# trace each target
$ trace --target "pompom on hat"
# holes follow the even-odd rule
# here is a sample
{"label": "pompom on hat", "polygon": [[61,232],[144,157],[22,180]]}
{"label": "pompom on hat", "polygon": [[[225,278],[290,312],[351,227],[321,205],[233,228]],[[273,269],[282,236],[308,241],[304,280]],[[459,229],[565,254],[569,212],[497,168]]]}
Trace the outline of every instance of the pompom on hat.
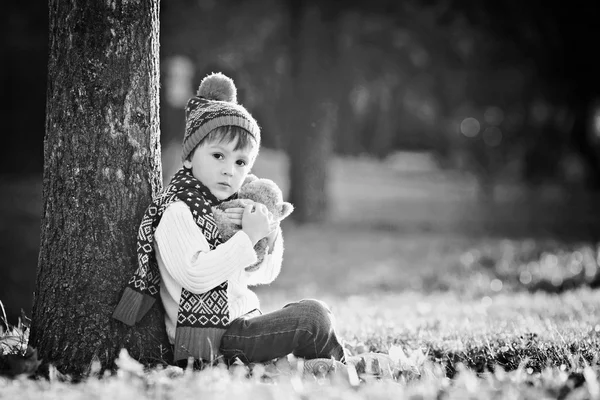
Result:
{"label": "pompom on hat", "polygon": [[260,147],[260,129],[256,121],[244,107],[237,103],[237,90],[232,79],[221,73],[212,73],[202,80],[196,95],[189,99],[185,109],[186,126],[183,142],[182,157],[184,161],[198,144],[213,130],[221,126],[238,126],[249,132],[255,139]]}

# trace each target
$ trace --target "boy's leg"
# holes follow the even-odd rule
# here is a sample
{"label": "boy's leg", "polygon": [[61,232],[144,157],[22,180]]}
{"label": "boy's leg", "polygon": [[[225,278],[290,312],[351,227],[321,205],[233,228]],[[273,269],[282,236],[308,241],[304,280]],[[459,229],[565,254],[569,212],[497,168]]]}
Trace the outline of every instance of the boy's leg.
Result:
{"label": "boy's leg", "polygon": [[285,356],[291,353],[298,357],[309,359],[318,358],[333,358],[337,360],[343,359],[344,351],[336,335],[331,312],[323,302],[316,300],[310,299],[288,304],[281,309],[270,313],[256,316],[243,316],[233,321],[223,336],[221,342],[220,351],[228,361],[237,357],[244,363],[263,362]]}

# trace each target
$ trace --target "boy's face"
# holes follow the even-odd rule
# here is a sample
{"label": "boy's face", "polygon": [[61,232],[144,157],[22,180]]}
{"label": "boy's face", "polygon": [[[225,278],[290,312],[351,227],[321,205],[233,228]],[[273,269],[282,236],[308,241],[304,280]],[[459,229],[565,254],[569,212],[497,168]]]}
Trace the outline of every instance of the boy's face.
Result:
{"label": "boy's face", "polygon": [[249,172],[257,155],[257,147],[253,146],[242,149],[234,150],[237,141],[228,142],[206,141],[198,146],[194,152],[191,160],[184,161],[184,166],[191,169],[194,177],[202,182],[218,200],[223,200],[229,197],[238,191]]}

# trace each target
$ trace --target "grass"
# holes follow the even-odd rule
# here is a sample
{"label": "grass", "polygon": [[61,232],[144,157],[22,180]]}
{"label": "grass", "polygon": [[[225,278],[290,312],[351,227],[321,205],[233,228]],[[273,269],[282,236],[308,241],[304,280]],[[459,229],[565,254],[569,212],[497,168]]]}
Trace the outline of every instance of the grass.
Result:
{"label": "grass", "polygon": [[[559,398],[561,393],[569,398],[590,398],[598,389],[598,361],[600,334],[596,311],[600,303],[600,293],[586,288],[560,294],[538,293],[501,293],[487,297],[467,299],[456,294],[411,292],[342,298],[337,296],[323,297],[337,317],[339,334],[348,340],[350,348],[396,354],[397,372],[394,379],[378,379],[368,374],[361,375],[363,382],[355,386],[336,376],[330,378],[312,378],[275,368],[253,368],[250,377],[247,371],[217,369],[200,371],[185,371],[175,368],[144,371],[143,367],[123,354],[117,362],[119,368],[116,373],[103,376],[94,375],[79,384],[67,383],[54,372],[49,380],[8,379],[0,377],[0,388],[7,397],[34,398],[63,398],[92,396],[96,398],[175,398],[192,394],[206,398],[241,396],[245,398],[424,398],[476,398],[480,399]],[[278,307],[288,299],[279,292],[263,300],[265,309]],[[397,357],[400,348],[403,357]]]}
{"label": "grass", "polygon": [[[393,379],[377,379],[375,365],[359,371],[361,383],[346,379],[305,377],[295,372],[294,359],[291,370],[272,365],[226,370],[219,368],[201,371],[186,371],[175,368],[147,370],[123,353],[114,373],[99,374],[99,367],[92,364],[90,377],[75,385],[51,368],[48,379],[27,379],[26,374],[16,377],[0,377],[0,397],[15,398],[178,398],[184,396],[208,398],[236,397],[262,399],[280,398],[301,399],[542,399],[546,398],[579,399],[600,398],[599,366],[600,342],[600,322],[597,318],[600,301],[599,283],[600,244],[587,240],[558,240],[549,236],[515,237],[473,234],[476,226],[489,226],[484,213],[469,213],[474,189],[469,179],[432,176],[427,179],[397,175],[393,170],[367,160],[336,160],[332,165],[332,217],[326,224],[298,226],[287,220],[283,225],[286,249],[283,272],[272,285],[256,288],[265,312],[302,297],[316,297],[328,303],[336,317],[338,331],[353,352],[371,351],[389,354],[395,361]],[[281,154],[263,151],[254,172],[259,176],[270,177],[287,190],[284,177],[287,160]],[[0,346],[9,335],[27,337],[26,323],[0,329]],[[21,347],[1,351],[29,355],[21,340]],[[174,169],[165,150],[166,170]],[[520,220],[512,215],[510,225]]]}
{"label": "grass", "polygon": [[2,311],[0,318],[1,325],[0,326],[0,355],[11,354],[24,354],[26,353],[29,336],[29,326],[26,318],[18,321],[16,325],[10,324],[7,319],[3,303],[0,300],[0,308]]}
{"label": "grass", "polygon": [[277,280],[264,291],[280,290],[300,296],[315,296],[330,292],[342,296],[411,290],[431,291],[458,291],[469,296],[481,296],[510,291],[545,292],[556,293],[579,287],[597,287],[600,280],[600,245],[589,242],[564,243],[553,239],[511,239],[491,237],[473,237],[457,233],[453,235],[433,233],[406,233],[366,228],[342,229],[333,225],[283,228],[286,246],[285,267]]}

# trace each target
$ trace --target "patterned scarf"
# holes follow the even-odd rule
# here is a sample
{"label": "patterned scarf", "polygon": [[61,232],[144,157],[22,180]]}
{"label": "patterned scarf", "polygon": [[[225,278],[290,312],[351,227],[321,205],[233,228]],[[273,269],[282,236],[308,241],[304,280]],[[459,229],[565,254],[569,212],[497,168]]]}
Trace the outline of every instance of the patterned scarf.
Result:
{"label": "patterned scarf", "polygon": [[[118,305],[113,314],[114,318],[130,326],[140,321],[159,297],[160,281],[160,274],[153,247],[154,233],[166,208],[175,201],[182,200],[188,205],[196,223],[203,232],[212,250],[218,246],[222,241],[210,207],[221,202],[199,181],[193,177],[191,170],[184,167],[175,174],[170,183],[160,195],[156,197],[145,213],[138,231],[137,242],[138,268],[126,287]],[[229,313],[227,292],[228,282],[225,282],[203,294],[193,294],[182,288],[179,305],[174,348],[174,361],[186,360],[190,357],[211,362],[218,356],[218,351],[222,335],[229,324]]]}

